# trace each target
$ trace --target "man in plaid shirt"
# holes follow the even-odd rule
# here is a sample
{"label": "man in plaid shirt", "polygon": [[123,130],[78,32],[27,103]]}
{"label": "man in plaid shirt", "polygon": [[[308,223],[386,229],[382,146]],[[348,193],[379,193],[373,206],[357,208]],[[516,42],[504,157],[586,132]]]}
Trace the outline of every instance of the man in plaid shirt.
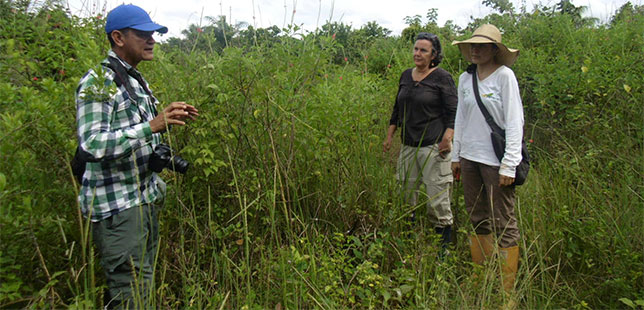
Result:
{"label": "man in plaid shirt", "polygon": [[[147,298],[153,286],[153,268],[158,242],[158,227],[157,210],[162,204],[165,193],[165,183],[148,165],[149,158],[161,140],[160,133],[166,130],[168,125],[185,125],[185,118],[194,119],[199,113],[194,107],[183,102],[173,102],[157,114],[157,101],[149,90],[147,83],[135,68],[140,61],[153,59],[154,32],[167,33],[167,28],[153,22],[144,10],[134,5],[120,5],[108,14],[105,29],[112,48],[102,65],[88,71],[80,81],[76,94],[78,136],[81,155],[87,160],[79,195],[79,201],[83,215],[91,219],[93,237],[100,254],[109,290],[106,294],[106,303],[108,308],[135,308],[150,307],[152,301]],[[124,68],[125,76],[119,76],[122,85],[117,86],[115,80],[119,70],[107,68],[110,61]],[[129,85],[134,92],[134,97],[127,90]]]}

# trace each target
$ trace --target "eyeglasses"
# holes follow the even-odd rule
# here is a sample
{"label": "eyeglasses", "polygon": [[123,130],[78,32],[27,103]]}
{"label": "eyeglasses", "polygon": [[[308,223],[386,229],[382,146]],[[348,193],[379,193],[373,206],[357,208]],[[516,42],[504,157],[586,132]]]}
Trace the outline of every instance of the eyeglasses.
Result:
{"label": "eyeglasses", "polygon": [[134,29],[130,29],[130,31],[134,33],[138,38],[146,40],[147,40],[153,37],[154,31],[143,31]]}
{"label": "eyeglasses", "polygon": [[417,35],[416,40],[419,40],[423,39],[431,41],[437,38],[438,37],[434,34],[425,32],[421,32]]}

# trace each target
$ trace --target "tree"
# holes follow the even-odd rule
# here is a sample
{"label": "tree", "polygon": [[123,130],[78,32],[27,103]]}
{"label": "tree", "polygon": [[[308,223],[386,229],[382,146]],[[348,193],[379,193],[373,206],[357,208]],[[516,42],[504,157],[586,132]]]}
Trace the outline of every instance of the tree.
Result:
{"label": "tree", "polygon": [[556,5],[555,5],[554,9],[561,14],[570,16],[572,19],[576,27],[591,26],[597,23],[598,19],[591,17],[582,17],[582,13],[588,8],[585,6],[576,6],[569,1],[571,0],[562,0]]}
{"label": "tree", "polygon": [[375,21],[370,21],[365,25],[360,28],[359,32],[364,35],[368,38],[372,39],[373,38],[379,38],[388,36],[391,32],[389,29],[382,27]]}
{"label": "tree", "polygon": [[514,14],[514,7],[512,3],[508,0],[483,0],[482,3],[487,6],[497,11],[502,14],[508,13],[513,16]]}
{"label": "tree", "polygon": [[349,43],[349,37],[352,31],[350,25],[346,25],[343,23],[334,22],[332,23],[328,22],[323,25],[319,31],[317,32],[317,36],[329,36],[333,37],[335,41],[343,47],[347,47]]}
{"label": "tree", "polygon": [[629,1],[620,7],[616,12],[611,19],[610,24],[612,26],[614,26],[620,22],[626,21],[627,22],[631,21],[635,18],[639,16],[639,18],[644,17],[644,5],[637,5],[633,6]]}
{"label": "tree", "polygon": [[415,25],[420,26],[422,21],[420,15],[415,15],[413,16],[407,16],[403,19],[406,25],[413,26]]}
{"label": "tree", "polygon": [[248,26],[248,28],[240,31],[238,37],[234,39],[236,39],[236,44],[243,46],[250,46],[260,44],[268,44],[268,46],[272,46],[275,42],[279,42],[279,35],[281,32],[280,28],[274,25],[268,28],[259,28],[255,29],[253,26]]}
{"label": "tree", "polygon": [[427,18],[427,23],[430,24],[437,24],[438,16],[438,9],[436,8],[433,8],[429,9],[426,16]]}
{"label": "tree", "polygon": [[167,40],[168,47],[179,47],[186,52],[191,52],[197,50],[206,51],[212,53],[221,51],[232,43],[233,38],[239,34],[241,28],[246,27],[248,24],[244,22],[239,22],[234,26],[227,23],[225,16],[220,16],[216,17],[205,17],[209,24],[203,26],[192,24],[181,32],[185,39],[175,38],[171,38]]}
{"label": "tree", "polygon": [[418,33],[423,31],[433,33],[437,33],[440,27],[437,25],[438,15],[438,8],[429,8],[426,14],[427,22],[423,27],[422,22],[421,15],[415,15],[412,17],[408,16],[404,18],[405,23],[409,26],[402,30],[401,37],[403,41],[409,42],[413,42],[415,38]]}

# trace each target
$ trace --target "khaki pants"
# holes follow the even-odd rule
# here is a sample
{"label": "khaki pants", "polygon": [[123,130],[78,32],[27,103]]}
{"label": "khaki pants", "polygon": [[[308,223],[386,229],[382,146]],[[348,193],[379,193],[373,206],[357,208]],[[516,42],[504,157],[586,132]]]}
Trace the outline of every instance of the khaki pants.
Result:
{"label": "khaki pants", "polygon": [[144,205],[139,207],[133,207],[113,215],[108,218],[92,224],[92,230],[94,241],[97,247],[106,277],[109,294],[107,308],[134,309],[150,308],[149,295],[154,286],[153,274],[155,258],[158,245],[158,228],[157,207],[150,205]]}
{"label": "khaki pants", "polygon": [[453,218],[450,206],[451,186],[453,180],[451,170],[451,153],[444,158],[440,158],[438,150],[438,144],[425,147],[414,147],[403,145],[398,159],[397,170],[397,179],[401,182],[406,200],[410,205],[415,206],[418,202],[420,186],[424,184],[426,196],[422,198],[427,200],[427,212],[430,222],[435,227],[445,227],[453,224]]}
{"label": "khaki pants", "polygon": [[491,166],[461,158],[460,157],[461,173],[466,208],[470,216],[470,220],[477,234],[482,235],[493,233],[497,236],[500,247],[505,248],[511,247],[517,245],[520,236],[516,218],[514,211],[515,199],[515,186],[508,186],[501,187],[498,185],[499,179],[499,167]]}

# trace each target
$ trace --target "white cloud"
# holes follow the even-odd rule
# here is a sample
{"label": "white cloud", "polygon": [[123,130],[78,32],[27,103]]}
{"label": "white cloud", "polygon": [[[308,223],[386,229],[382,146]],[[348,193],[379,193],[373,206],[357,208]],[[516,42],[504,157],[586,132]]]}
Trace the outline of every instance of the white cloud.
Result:
{"label": "white cloud", "polygon": [[[438,22],[440,26],[450,19],[460,26],[465,26],[470,20],[470,16],[479,17],[489,14],[491,10],[483,5],[481,0],[343,0],[334,1],[330,0],[228,0],[208,1],[192,0],[131,0],[131,3],[138,5],[150,13],[154,21],[168,27],[170,36],[177,36],[191,24],[207,23],[206,16],[216,17],[223,14],[232,23],[243,22],[260,27],[268,27],[274,25],[282,27],[292,23],[311,31],[329,21],[346,23],[356,29],[370,21],[375,21],[381,26],[392,30],[393,34],[399,34],[406,26],[403,20],[406,16],[420,15],[424,21],[428,9],[438,8]],[[573,0],[573,5],[589,7],[586,14],[607,21],[615,10],[628,1],[626,0]],[[125,1],[119,0],[68,0],[71,11],[75,14],[85,16],[101,13],[103,8],[108,11]],[[553,7],[559,0],[538,1],[534,0],[512,0],[517,10],[524,2],[530,11],[534,2]],[[641,5],[641,0],[630,2]]]}

